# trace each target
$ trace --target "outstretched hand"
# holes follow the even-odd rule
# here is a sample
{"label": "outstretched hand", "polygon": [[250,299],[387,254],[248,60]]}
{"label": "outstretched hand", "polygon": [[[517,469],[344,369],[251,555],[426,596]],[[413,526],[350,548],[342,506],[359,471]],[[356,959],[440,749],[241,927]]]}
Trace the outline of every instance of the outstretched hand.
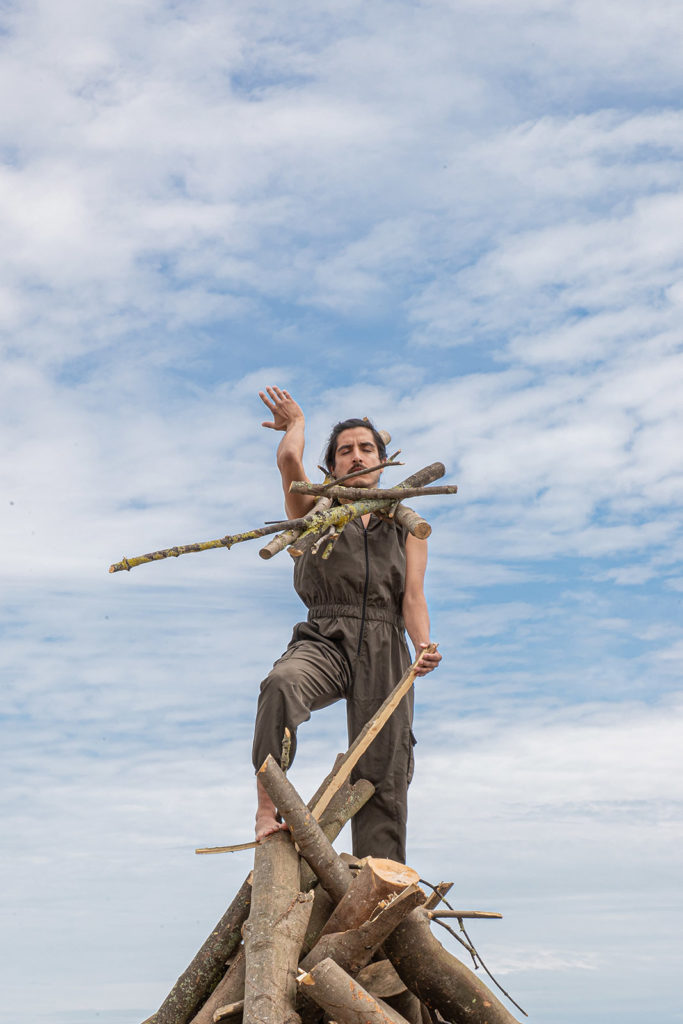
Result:
{"label": "outstretched hand", "polygon": [[304,420],[304,414],[300,407],[287,391],[274,386],[267,386],[266,393],[259,391],[259,396],[273,416],[273,420],[261,422],[263,427],[280,431],[285,431],[295,422]]}

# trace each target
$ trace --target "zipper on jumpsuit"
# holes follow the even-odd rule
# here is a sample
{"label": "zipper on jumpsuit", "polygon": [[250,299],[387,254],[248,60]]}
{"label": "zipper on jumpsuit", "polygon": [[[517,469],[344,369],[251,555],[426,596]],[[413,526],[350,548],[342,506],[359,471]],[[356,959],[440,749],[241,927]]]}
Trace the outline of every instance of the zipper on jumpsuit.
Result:
{"label": "zipper on jumpsuit", "polygon": [[364,629],[366,613],[366,606],[369,583],[369,558],[367,532],[367,527],[362,523],[364,532],[365,571],[365,579],[362,606],[361,621],[357,653],[359,655],[361,651]]}

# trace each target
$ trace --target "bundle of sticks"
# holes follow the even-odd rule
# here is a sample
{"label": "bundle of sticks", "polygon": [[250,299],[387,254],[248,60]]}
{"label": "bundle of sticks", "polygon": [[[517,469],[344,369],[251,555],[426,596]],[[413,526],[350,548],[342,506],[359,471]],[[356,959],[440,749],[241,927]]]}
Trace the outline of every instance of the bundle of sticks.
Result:
{"label": "bundle of sticks", "polygon": [[[362,475],[358,472],[337,480],[329,477],[321,484],[312,484],[307,481],[294,481],[290,488],[292,493],[313,495],[318,499],[309,514],[297,519],[273,522],[256,529],[212,540],[176,546],[121,560],[111,565],[108,572],[128,571],[136,566],[170,557],[222,547],[229,549],[235,544],[269,535],[276,534],[258,553],[266,560],[287,547],[294,558],[310,548],[314,555],[322,549],[322,558],[327,559],[347,523],[368,513],[374,513],[392,518],[418,538],[425,539],[431,534],[431,525],[416,512],[403,504],[403,498],[456,494],[458,486],[450,485],[434,487],[426,486],[445,475],[445,466],[435,461],[392,488],[359,488],[347,486],[342,482]],[[398,452],[382,464],[364,469],[363,473],[399,465],[395,460]]]}

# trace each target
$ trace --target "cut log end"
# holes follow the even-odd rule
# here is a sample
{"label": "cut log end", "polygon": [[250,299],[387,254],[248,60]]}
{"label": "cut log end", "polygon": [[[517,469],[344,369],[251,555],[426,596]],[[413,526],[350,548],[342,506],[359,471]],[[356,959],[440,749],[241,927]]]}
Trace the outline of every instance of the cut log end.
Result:
{"label": "cut log end", "polygon": [[372,869],[375,876],[380,878],[390,887],[394,888],[394,891],[398,891],[409,886],[418,884],[420,879],[418,872],[408,866],[392,860],[381,858],[367,857],[366,862]]}

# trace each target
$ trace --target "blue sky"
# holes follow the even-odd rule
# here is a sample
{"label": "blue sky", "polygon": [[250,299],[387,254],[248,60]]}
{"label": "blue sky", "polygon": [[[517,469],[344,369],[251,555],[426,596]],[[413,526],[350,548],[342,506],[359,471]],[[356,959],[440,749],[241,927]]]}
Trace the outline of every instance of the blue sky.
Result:
{"label": "blue sky", "polygon": [[[249,856],[198,858],[194,847],[249,839],[252,820],[251,725],[258,685],[301,614],[286,553],[264,563],[250,544],[107,575],[121,555],[223,535],[281,515],[281,492],[258,390],[273,382],[290,389],[307,412],[311,476],[332,422],[365,414],[391,433],[409,472],[440,458],[460,494],[433,503],[428,596],[444,663],[417,691],[417,771],[411,794],[408,861],[426,878],[454,880],[457,902],[505,916],[472,932],[492,970],[535,1020],[548,1023],[679,1020],[681,790],[683,258],[681,15],[670,0],[510,0],[246,4],[19,0],[2,5],[0,142],[1,518],[2,537],[3,797],[2,1024],[14,1024],[29,1001],[38,1024],[135,1024],[154,1010],[221,914],[249,868]],[[292,779],[311,792],[345,741],[338,707],[306,726]]]}

